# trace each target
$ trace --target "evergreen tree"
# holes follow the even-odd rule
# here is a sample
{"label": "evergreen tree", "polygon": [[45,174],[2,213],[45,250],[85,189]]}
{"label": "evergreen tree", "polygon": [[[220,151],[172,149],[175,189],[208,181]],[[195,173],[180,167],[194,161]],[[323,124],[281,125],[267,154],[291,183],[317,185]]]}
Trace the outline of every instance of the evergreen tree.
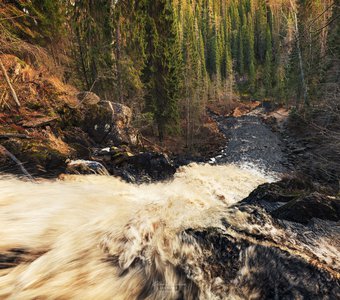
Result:
{"label": "evergreen tree", "polygon": [[244,24],[239,30],[238,39],[238,55],[237,59],[238,65],[238,71],[240,75],[244,75],[245,66],[244,65],[244,34],[246,34],[246,29]]}
{"label": "evergreen tree", "polygon": [[72,27],[74,31],[75,43],[77,46],[74,50],[74,56],[77,63],[79,74],[82,74],[83,82],[82,88],[86,90],[92,90],[104,98],[106,98],[106,94],[111,94],[114,89],[112,72],[113,66],[112,48],[111,11],[110,1],[106,0],[84,0],[85,1],[76,0],[73,8],[72,23]]}
{"label": "evergreen tree", "polygon": [[264,63],[265,59],[266,49],[266,43],[267,21],[267,16],[266,1],[264,0],[259,0],[258,2],[257,9],[255,15],[255,50],[256,58],[260,63]]}
{"label": "evergreen tree", "polygon": [[264,82],[265,92],[267,96],[271,95],[272,91],[272,43],[271,32],[269,24],[267,24],[266,37],[266,52],[265,56],[264,75]]}
{"label": "evergreen tree", "polygon": [[174,132],[178,131],[179,113],[178,102],[180,97],[182,78],[182,58],[174,10],[171,1],[167,0],[150,1],[147,7],[150,14],[147,40],[148,46],[148,62],[145,71],[147,83],[146,100],[149,108],[153,114],[158,128],[159,141],[163,141],[164,137],[167,132]]}
{"label": "evergreen tree", "polygon": [[1,1],[6,5],[13,15],[6,18],[1,18],[0,23],[4,25],[9,31],[26,41],[46,47],[52,43],[57,43],[60,38],[66,33],[66,28],[65,24],[66,20],[67,2],[66,0],[37,0],[27,1],[20,0],[16,1]]}
{"label": "evergreen tree", "polygon": [[249,87],[251,92],[254,93],[255,85],[255,62],[254,41],[254,34],[252,20],[250,15],[248,15],[247,28],[246,33],[245,31],[246,39],[246,47],[245,51],[246,51],[245,57],[246,59],[246,63],[248,67],[248,81]]}

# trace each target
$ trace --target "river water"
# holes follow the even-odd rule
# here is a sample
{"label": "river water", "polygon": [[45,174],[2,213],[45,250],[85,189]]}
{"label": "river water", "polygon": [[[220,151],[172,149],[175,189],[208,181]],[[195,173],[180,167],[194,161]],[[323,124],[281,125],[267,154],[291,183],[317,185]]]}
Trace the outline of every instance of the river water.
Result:
{"label": "river water", "polygon": [[45,181],[34,183],[3,176],[0,181],[0,299],[191,299],[339,299],[339,224],[332,224],[319,220],[308,226],[274,220],[261,208],[238,203],[259,185],[275,180],[278,174],[255,166],[242,161],[217,165],[195,164],[179,168],[172,181],[143,185],[132,185],[110,176],[67,176],[61,181]]}

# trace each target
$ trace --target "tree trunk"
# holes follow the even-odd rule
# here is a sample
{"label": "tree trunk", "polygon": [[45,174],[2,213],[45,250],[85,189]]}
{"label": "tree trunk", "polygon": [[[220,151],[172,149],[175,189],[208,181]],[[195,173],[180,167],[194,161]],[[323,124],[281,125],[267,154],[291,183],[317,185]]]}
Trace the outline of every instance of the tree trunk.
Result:
{"label": "tree trunk", "polygon": [[121,67],[121,28],[120,30],[121,24],[121,18],[119,13],[117,24],[115,40],[116,38],[116,50],[115,48],[116,56],[116,67],[117,81],[118,89],[117,87],[118,97],[118,101],[119,103],[123,103],[122,88],[122,77],[121,72],[122,74]]}
{"label": "tree trunk", "polygon": [[301,78],[303,92],[304,104],[305,106],[309,106],[308,91],[308,89],[305,81],[305,77],[303,65],[303,61],[301,52],[300,37],[298,25],[297,11],[293,3],[292,4],[292,0],[290,0],[291,5],[293,9],[294,20],[295,26],[295,32],[297,44],[297,48],[298,54],[299,63]]}
{"label": "tree trunk", "polygon": [[77,29],[77,33],[76,33],[78,45],[79,50],[80,58],[83,74],[84,77],[87,90],[90,90],[90,84],[87,75],[85,61],[83,50],[81,42],[80,31],[78,27]]}

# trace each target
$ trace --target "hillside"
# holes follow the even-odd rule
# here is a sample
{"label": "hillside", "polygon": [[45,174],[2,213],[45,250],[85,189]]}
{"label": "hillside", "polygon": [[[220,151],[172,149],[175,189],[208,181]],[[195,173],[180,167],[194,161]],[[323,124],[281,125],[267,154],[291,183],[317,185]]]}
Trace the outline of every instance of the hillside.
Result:
{"label": "hillside", "polygon": [[[208,111],[223,115],[241,115],[256,103],[268,103],[272,107],[284,106],[293,110],[289,135],[301,141],[305,126],[309,128],[310,135],[319,136],[311,147],[315,148],[313,159],[318,167],[316,172],[337,181],[338,164],[335,159],[339,151],[337,121],[339,117],[339,38],[339,26],[336,21],[339,10],[338,1],[275,1],[253,0],[219,1],[215,0],[179,1],[104,1],[98,6],[94,0],[78,1],[16,1],[0,2],[0,56],[4,68],[0,74],[2,92],[0,96],[1,116],[1,144],[23,162],[34,165],[31,172],[38,175],[64,169],[66,159],[91,158],[95,148],[125,145],[132,147],[128,152],[138,152],[143,149],[167,153],[175,156],[184,155],[190,159],[204,160],[214,155],[225,142],[216,125],[210,117]],[[131,111],[125,124],[138,138],[138,145],[130,145],[128,139],[121,143],[98,138],[91,127],[111,118],[112,112],[106,101],[121,105]],[[83,101],[84,92],[93,92],[97,95],[90,106]],[[20,106],[16,103],[10,85],[17,95]],[[332,171],[325,164],[329,161],[335,165]],[[318,149],[332,149],[332,152],[322,150],[319,154]]]}

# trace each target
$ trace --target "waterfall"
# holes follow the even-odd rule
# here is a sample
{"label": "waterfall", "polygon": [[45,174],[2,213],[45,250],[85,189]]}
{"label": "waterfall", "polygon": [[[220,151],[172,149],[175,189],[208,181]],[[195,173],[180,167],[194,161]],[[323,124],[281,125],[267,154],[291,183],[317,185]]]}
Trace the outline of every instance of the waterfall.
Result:
{"label": "waterfall", "polygon": [[[257,170],[233,165],[217,166],[193,164],[179,169],[172,181],[150,184],[132,185],[110,176],[67,176],[60,180],[42,180],[38,183],[28,182],[9,177],[1,177],[0,184],[0,299],[217,299],[260,299],[271,298],[264,291],[265,276],[278,278],[276,282],[290,282],[286,292],[300,295],[297,287],[318,283],[325,292],[339,273],[339,249],[333,245],[334,241],[325,234],[321,237],[310,237],[308,243],[297,235],[298,229],[277,224],[264,210],[237,204],[259,185],[273,180],[272,176],[264,174]],[[296,270],[296,274],[286,266],[288,261]],[[302,272],[310,282],[303,283]],[[340,291],[335,289],[331,292],[335,295]],[[323,251],[318,248],[322,241]],[[274,290],[283,288],[278,285]]]}

